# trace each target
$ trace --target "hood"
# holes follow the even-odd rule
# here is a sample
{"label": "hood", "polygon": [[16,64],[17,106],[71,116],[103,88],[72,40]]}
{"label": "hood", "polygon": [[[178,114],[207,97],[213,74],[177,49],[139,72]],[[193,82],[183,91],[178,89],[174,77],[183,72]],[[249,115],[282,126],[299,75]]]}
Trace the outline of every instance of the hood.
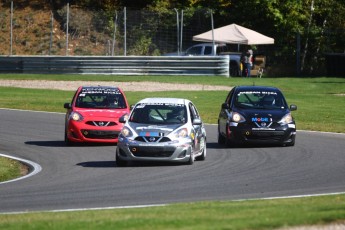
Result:
{"label": "hood", "polygon": [[166,136],[168,135],[175,130],[184,125],[185,124],[181,124],[161,125],[150,125],[146,124],[129,122],[129,124],[128,124],[132,129],[136,131],[137,135],[142,136]]}
{"label": "hood", "polygon": [[95,117],[118,118],[127,113],[128,115],[129,113],[130,112],[126,109],[81,109],[79,108],[74,110],[82,115],[82,116],[87,117]]}
{"label": "hood", "polygon": [[289,110],[285,109],[277,110],[278,109],[273,110],[265,109],[259,110],[255,109],[257,110],[242,110],[236,111],[242,114],[246,119],[247,121],[260,122],[267,122],[271,121],[276,122],[280,121],[288,112],[289,114]]}

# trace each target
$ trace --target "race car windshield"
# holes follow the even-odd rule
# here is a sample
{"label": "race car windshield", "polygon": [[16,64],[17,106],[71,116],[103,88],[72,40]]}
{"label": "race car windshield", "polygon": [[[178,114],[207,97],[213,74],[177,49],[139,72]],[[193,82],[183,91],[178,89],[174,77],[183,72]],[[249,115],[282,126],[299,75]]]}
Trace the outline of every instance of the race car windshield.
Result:
{"label": "race car windshield", "polygon": [[158,104],[138,104],[134,109],[129,120],[131,122],[149,124],[183,124],[187,122],[187,114],[186,109],[184,105],[180,105]]}
{"label": "race car windshield", "polygon": [[280,92],[268,91],[244,91],[242,92],[238,92],[235,99],[235,106],[246,109],[283,109],[287,108],[286,102],[283,96]]}
{"label": "race car windshield", "polygon": [[76,103],[76,107],[83,108],[87,108],[108,109],[121,109],[126,108],[126,105],[124,97],[121,93],[112,94],[108,93],[94,93],[82,92],[78,95]]}

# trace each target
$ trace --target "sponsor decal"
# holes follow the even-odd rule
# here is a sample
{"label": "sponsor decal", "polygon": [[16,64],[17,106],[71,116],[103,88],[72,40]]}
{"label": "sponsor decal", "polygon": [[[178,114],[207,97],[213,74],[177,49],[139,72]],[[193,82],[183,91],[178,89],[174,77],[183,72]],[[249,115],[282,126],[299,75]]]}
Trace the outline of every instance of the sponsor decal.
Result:
{"label": "sponsor decal", "polygon": [[156,132],[147,132],[143,131],[139,133],[139,136],[150,137],[160,137],[164,136],[164,133]]}
{"label": "sponsor decal", "polygon": [[159,136],[159,133],[157,132],[141,132],[140,131],[139,136],[145,136],[149,137],[150,136],[154,137],[157,136],[155,137]]}
{"label": "sponsor decal", "polygon": [[158,129],[164,131],[172,131],[175,129],[160,127],[162,126],[144,126],[143,127],[139,127],[135,128],[138,130],[153,129]]}
{"label": "sponsor decal", "polygon": [[270,122],[268,121],[272,120],[272,118],[262,117],[252,117],[251,120],[253,122]]}
{"label": "sponsor decal", "polygon": [[144,108],[146,106],[163,106],[174,107],[172,108],[177,107],[184,107],[184,104],[167,103],[166,103],[141,103],[137,105],[136,108]]}
{"label": "sponsor decal", "polygon": [[243,92],[239,92],[238,95],[239,96],[243,94],[252,94],[267,95],[277,95],[277,92],[261,91],[241,91]]}
{"label": "sponsor decal", "polygon": [[120,90],[116,88],[104,88],[94,87],[90,87],[88,88],[83,88],[80,94],[80,96],[85,96],[85,94],[121,94]]}

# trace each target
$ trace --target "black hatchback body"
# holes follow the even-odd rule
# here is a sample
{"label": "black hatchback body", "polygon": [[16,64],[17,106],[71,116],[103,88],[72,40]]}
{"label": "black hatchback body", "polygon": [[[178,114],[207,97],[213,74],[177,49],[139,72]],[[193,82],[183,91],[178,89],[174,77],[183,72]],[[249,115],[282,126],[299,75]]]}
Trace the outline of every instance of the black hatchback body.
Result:
{"label": "black hatchback body", "polygon": [[291,111],[297,110],[297,106],[292,104],[289,107],[282,93],[278,88],[261,86],[235,86],[229,93],[224,103],[222,104],[218,119],[218,143],[230,145],[238,143],[250,143],[279,144],[285,146],[291,146],[295,145],[296,129],[295,121],[290,112]]}

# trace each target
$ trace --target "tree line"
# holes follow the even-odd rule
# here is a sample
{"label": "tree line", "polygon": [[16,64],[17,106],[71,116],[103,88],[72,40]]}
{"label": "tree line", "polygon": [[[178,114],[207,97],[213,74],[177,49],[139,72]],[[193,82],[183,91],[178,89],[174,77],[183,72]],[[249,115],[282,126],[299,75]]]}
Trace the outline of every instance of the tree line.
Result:
{"label": "tree line", "polygon": [[[274,37],[277,48],[269,55],[273,55],[277,61],[285,63],[295,61],[294,55],[300,56],[300,67],[302,72],[311,73],[320,67],[320,62],[324,63],[324,53],[345,53],[345,0],[233,0],[129,0],[76,0],[74,1],[70,0],[71,4],[80,4],[84,7],[97,7],[107,11],[113,12],[115,8],[127,7],[139,9],[148,9],[157,12],[166,12],[173,8],[195,10],[206,8],[211,9],[213,13],[215,27],[223,26],[231,23],[235,23],[246,27],[255,29],[268,36]],[[209,25],[205,24],[205,31],[209,30]],[[55,1],[64,4],[65,1]]]}
{"label": "tree line", "polygon": [[[223,0],[45,0],[44,2],[57,12],[63,8],[67,3],[71,6],[87,10],[90,9],[102,11],[109,17],[109,24],[113,24],[114,12],[125,7],[129,9],[145,10],[163,15],[170,14],[174,14],[176,10],[184,10],[186,19],[195,12],[204,9],[212,10],[215,28],[234,23],[257,31],[275,39],[275,46],[266,49],[258,48],[265,51],[265,54],[271,58],[270,62],[275,65],[291,63],[291,67],[296,64],[296,59],[298,59],[300,70],[304,73],[315,73],[325,66],[324,53],[345,53],[345,0],[339,0]],[[42,5],[42,1],[34,0],[15,0],[16,7],[29,7]],[[140,40],[146,42],[141,42],[139,46],[151,46],[156,41],[152,40],[147,42],[147,34],[138,32],[138,28],[132,32]],[[173,31],[176,27],[175,21],[172,20],[173,17],[159,17],[160,23]],[[195,27],[195,20],[185,20],[184,25],[186,29]],[[210,27],[209,23],[200,24],[201,28],[200,31],[208,31]],[[3,5],[7,4],[12,0],[3,0]],[[144,55],[146,51],[138,50],[137,51]],[[206,12],[203,17],[210,17]],[[152,18],[152,24],[156,23]],[[151,50],[144,47],[143,50]],[[61,16],[59,20],[64,20]]]}

